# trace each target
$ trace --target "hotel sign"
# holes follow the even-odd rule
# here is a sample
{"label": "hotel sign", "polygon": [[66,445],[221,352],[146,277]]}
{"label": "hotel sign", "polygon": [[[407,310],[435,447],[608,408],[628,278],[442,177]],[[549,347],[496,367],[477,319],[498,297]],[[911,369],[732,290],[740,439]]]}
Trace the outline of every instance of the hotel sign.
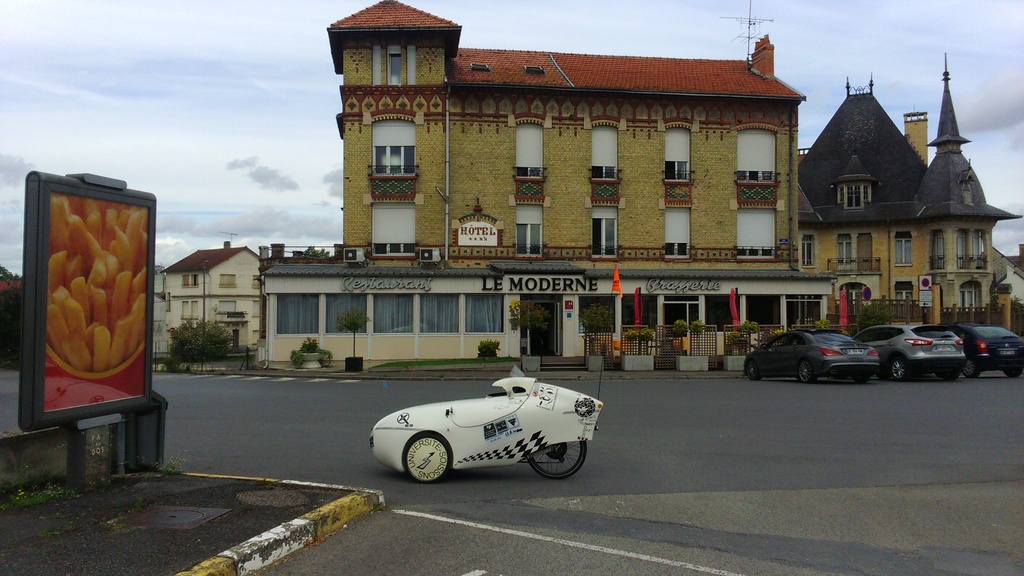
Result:
{"label": "hotel sign", "polygon": [[457,232],[457,241],[459,246],[489,246],[493,247],[498,245],[498,229],[492,224],[482,221],[471,221],[460,225]]}

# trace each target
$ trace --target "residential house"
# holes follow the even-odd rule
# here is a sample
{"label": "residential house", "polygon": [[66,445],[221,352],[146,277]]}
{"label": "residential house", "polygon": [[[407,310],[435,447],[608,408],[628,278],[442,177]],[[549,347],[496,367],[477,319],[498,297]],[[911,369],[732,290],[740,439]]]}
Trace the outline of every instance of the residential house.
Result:
{"label": "residential house", "polygon": [[199,250],[163,270],[167,331],[172,330],[186,320],[213,321],[228,328],[233,336],[233,344],[236,348],[255,346],[259,337],[260,311],[259,257],[247,247],[231,247],[230,242],[225,242],[223,248]]}
{"label": "residential house", "polygon": [[987,204],[979,177],[960,149],[970,141],[960,135],[950,91],[950,76],[947,69],[943,74],[943,88],[937,135],[928,145],[936,149],[932,161],[927,163],[927,113],[913,112],[904,115],[906,134],[902,134],[876,99],[872,81],[866,89],[847,89],[847,97],[800,162],[800,269],[810,272],[827,272],[837,275],[832,298],[845,294],[852,314],[865,300],[882,299],[907,304],[893,307],[899,318],[910,321],[928,320],[929,306],[967,308],[986,307],[993,280],[991,237],[996,222],[1021,217]]}

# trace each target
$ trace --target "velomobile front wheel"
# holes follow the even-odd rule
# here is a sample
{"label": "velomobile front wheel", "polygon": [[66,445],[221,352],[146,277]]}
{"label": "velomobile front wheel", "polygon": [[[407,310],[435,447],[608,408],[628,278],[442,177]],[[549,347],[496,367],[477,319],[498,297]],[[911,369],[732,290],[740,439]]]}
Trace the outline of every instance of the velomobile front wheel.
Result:
{"label": "velomobile front wheel", "polygon": [[550,445],[529,455],[527,459],[531,467],[538,473],[546,478],[557,479],[567,478],[577,472],[582,466],[585,460],[587,452],[586,440],[577,441]]}

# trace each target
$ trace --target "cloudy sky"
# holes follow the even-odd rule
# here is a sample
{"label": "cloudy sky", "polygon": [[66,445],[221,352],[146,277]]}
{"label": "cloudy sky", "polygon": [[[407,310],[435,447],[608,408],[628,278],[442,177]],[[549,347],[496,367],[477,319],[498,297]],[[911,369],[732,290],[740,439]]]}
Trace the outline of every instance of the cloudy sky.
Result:
{"label": "cloudy sky", "polygon": [[[158,197],[157,262],[167,266],[196,250],[220,247],[226,240],[253,248],[280,242],[290,246],[329,245],[343,241],[342,148],[334,117],[341,109],[338,87],[342,79],[334,74],[325,28],[333,22],[371,5],[374,0],[238,0],[157,2],[149,0],[3,0],[0,17],[0,265],[19,273],[22,268],[24,177],[31,170],[60,174],[89,172],[119,179]],[[858,0],[825,3],[815,0],[755,0],[751,9],[747,0],[650,0],[632,5],[616,0],[520,0],[496,3],[465,0],[409,0],[405,3],[462,25],[462,47],[687,58],[745,59],[748,33],[769,34],[775,47],[776,75],[807,96],[800,108],[800,147],[809,147],[847,94],[844,85],[866,86],[873,77],[875,95],[902,131],[902,113],[918,110],[930,113],[929,139],[934,138],[941,98],[944,54],[948,57],[952,92],[961,134],[973,142],[964,146],[992,205],[1024,215],[1024,103],[1024,4],[1020,0],[926,1]],[[993,244],[1012,255],[1024,240],[1024,221],[998,223]],[[746,22],[748,14],[763,22],[751,29]]]}

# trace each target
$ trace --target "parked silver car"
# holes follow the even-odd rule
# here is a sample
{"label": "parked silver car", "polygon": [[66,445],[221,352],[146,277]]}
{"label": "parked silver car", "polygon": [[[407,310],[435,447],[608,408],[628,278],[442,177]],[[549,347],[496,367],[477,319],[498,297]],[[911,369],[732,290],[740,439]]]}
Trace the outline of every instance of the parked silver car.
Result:
{"label": "parked silver car", "polygon": [[966,361],[962,339],[942,325],[881,325],[864,329],[853,337],[857,340],[874,347],[878,350],[881,363],[880,376],[898,381],[904,381],[916,375],[935,374],[945,380],[957,380]]}

